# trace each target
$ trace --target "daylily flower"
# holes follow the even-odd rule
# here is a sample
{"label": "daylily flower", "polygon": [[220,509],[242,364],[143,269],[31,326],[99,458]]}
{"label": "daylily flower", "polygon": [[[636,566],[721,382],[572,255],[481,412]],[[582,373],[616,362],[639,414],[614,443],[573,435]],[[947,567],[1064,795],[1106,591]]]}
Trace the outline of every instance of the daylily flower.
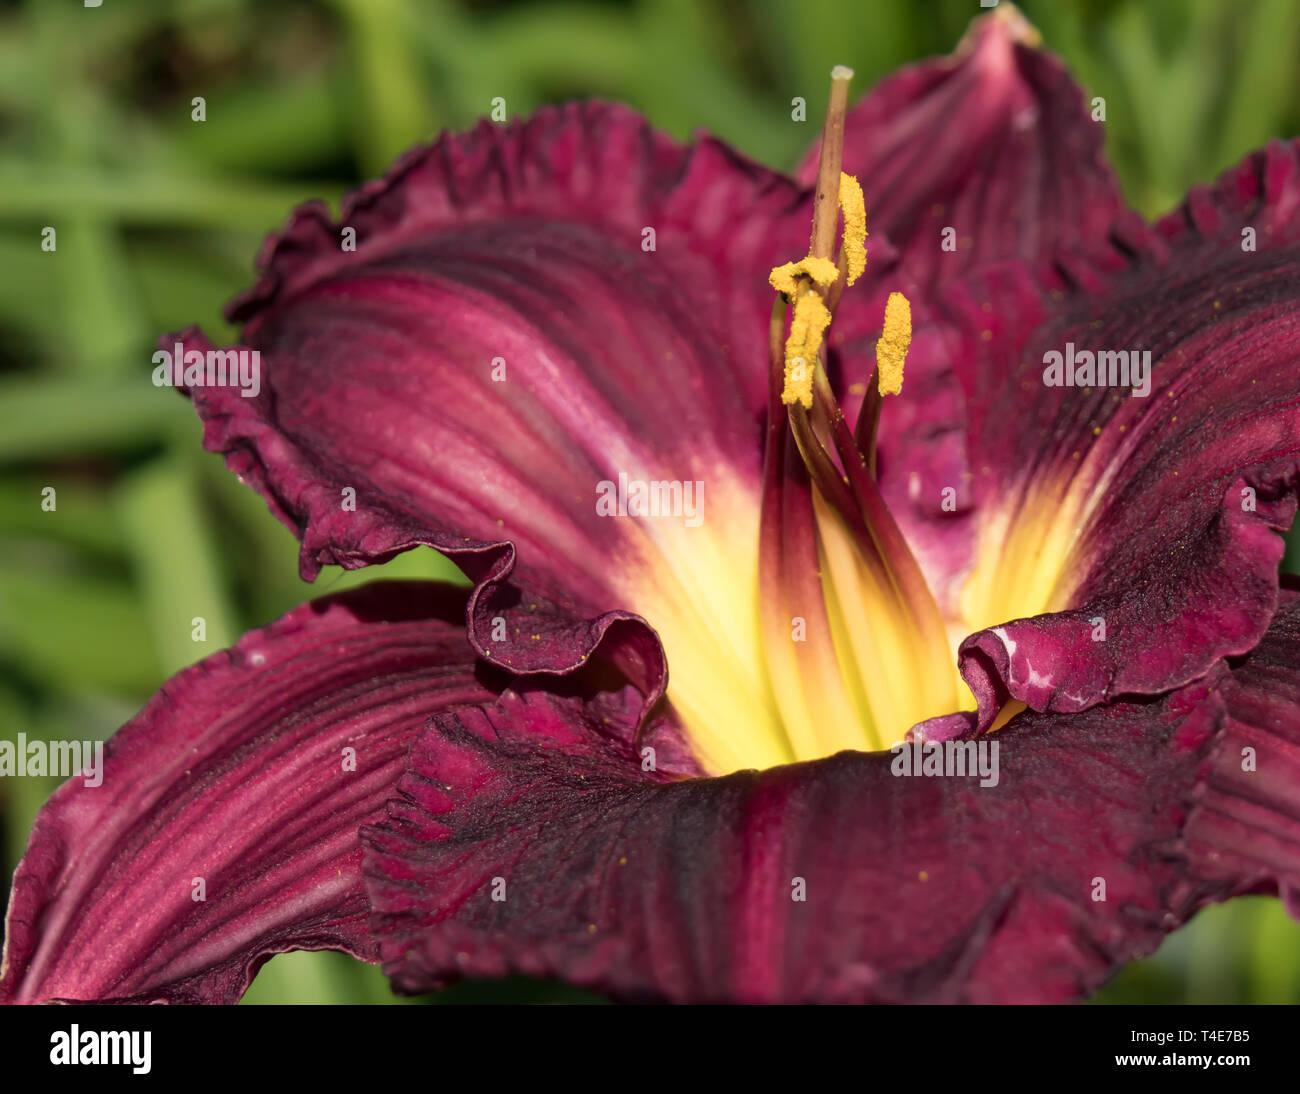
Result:
{"label": "daylily flower", "polygon": [[[265,369],[259,393],[189,384],[211,448],[299,535],[304,578],[331,564],[361,568],[425,544],[458,561],[473,590],[389,582],[308,604],[178,675],[108,744],[102,788],[66,783],[40,814],[11,892],[2,993],[6,1000],[235,1001],[270,954],[331,947],[377,962],[404,993],[510,972],[557,977],[624,999],[773,1001],[1056,1001],[1085,995],[1204,905],[1242,892],[1276,893],[1300,913],[1300,584],[1279,585],[1278,569],[1300,479],[1300,143],[1272,143],[1152,226],[1125,208],[1080,91],[1012,11],[979,19],[953,56],[899,71],[849,111],[838,72],[825,137],[791,181],[706,138],[681,147],[620,106],[571,105],[438,140],[347,198],[337,224],[319,203],[301,207],[261,254],[261,280],[228,309]],[[952,743],[1000,747],[997,779],[900,775],[901,758]],[[193,328],[159,343],[205,354],[214,347]],[[1138,363],[1150,352],[1149,393],[1139,394]],[[1132,372],[1099,373],[1128,351]]]}

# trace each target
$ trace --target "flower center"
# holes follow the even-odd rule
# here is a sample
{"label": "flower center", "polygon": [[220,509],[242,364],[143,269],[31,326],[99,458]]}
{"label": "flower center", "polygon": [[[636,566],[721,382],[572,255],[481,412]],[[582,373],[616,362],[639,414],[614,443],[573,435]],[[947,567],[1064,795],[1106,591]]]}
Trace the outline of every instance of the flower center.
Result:
{"label": "flower center", "polygon": [[[842,293],[864,270],[866,226],[862,192],[857,180],[841,172],[843,126],[851,71],[839,65],[832,73],[832,93],[821,151],[809,255],[772,270],[771,283],[778,293],[770,328],[770,391],[760,532],[760,574],[763,647],[771,689],[794,758],[816,758],[844,749],[881,749],[899,741],[917,721],[975,705],[957,672],[941,613],[916,561],[881,496],[875,477],[875,433],[886,395],[899,393],[911,334],[910,305],[900,293],[890,294],[876,350],[876,365],[857,422],[851,429],[826,377],[825,337]],[[841,209],[845,225],[838,257],[830,258]]]}

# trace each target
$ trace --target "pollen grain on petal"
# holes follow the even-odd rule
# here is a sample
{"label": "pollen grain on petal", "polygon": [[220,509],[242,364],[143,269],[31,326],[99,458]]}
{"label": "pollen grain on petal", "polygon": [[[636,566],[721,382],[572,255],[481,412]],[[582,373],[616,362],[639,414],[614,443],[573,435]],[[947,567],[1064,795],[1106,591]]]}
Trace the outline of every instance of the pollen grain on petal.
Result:
{"label": "pollen grain on petal", "polygon": [[901,293],[893,292],[889,297],[886,305],[883,330],[876,348],[879,391],[881,395],[898,394],[901,390],[905,361],[912,335],[910,302]]}
{"label": "pollen grain on petal", "polygon": [[862,188],[856,177],[846,173],[841,173],[838,201],[843,214],[844,224],[842,248],[846,263],[847,285],[852,285],[865,270],[867,258],[865,242],[867,236],[865,206]]}

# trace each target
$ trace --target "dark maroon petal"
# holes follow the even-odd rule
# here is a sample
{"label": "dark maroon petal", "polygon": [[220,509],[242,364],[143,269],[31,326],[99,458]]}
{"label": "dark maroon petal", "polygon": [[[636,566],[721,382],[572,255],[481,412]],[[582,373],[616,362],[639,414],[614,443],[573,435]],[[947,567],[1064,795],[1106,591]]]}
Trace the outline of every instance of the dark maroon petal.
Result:
{"label": "dark maroon petal", "polygon": [[[262,392],[251,399],[228,387],[189,391],[205,424],[205,444],[265,495],[272,509],[302,539],[301,572],[310,579],[324,563],[362,566],[422,543],[454,556],[479,587],[472,602],[472,640],[481,655],[515,671],[567,671],[585,660],[611,627],[619,630],[622,665],[652,697],[663,687],[659,642],[628,612],[648,609],[629,584],[657,565],[668,596],[686,595],[674,539],[638,520],[597,515],[597,484],[620,480],[705,482],[702,530],[753,554],[771,267],[804,251],[808,224],[804,192],[709,140],[679,147],[624,108],[591,104],[544,109],[524,124],[480,127],[409,154],[384,178],[347,199],[338,225],[317,205],[304,206],[264,251],[262,280],[229,310],[244,325],[243,342],[263,355]],[[205,351],[209,345],[192,329],[181,336],[185,346]],[[339,247],[344,227],[356,229],[356,251]],[[340,506],[346,488],[356,491],[355,513]],[[508,619],[507,634],[493,641],[492,622]]]}
{"label": "dark maroon petal", "polygon": [[[1093,120],[1093,104],[1019,14],[1006,8],[977,19],[953,55],[906,67],[883,80],[852,109],[846,121],[844,164],[865,187],[871,254],[864,283],[845,294],[831,335],[832,367],[846,412],[855,416],[871,372],[887,293],[901,290],[913,303],[914,335],[901,396],[889,399],[877,434],[882,492],[942,599],[954,601],[973,558],[969,528],[954,516],[946,491],[957,491],[957,514],[970,512],[972,478],[986,463],[969,433],[979,424],[980,408],[1011,371],[1011,359],[999,360],[1000,372],[969,384],[961,354],[965,350],[937,301],[944,286],[990,264],[1018,263],[1030,284],[1099,292],[1139,255],[1149,259],[1163,252],[1155,235],[1126,205],[1104,151],[1104,126]],[[983,296],[976,302],[994,320],[1027,331],[1019,293]],[[798,176],[810,184],[815,176],[816,148]],[[1042,318],[1033,294],[1034,323]]]}
{"label": "dark maroon petal", "polygon": [[[920,366],[915,399],[905,394],[887,404],[880,428],[880,486],[955,628],[968,633],[962,668],[979,699],[985,728],[1008,696],[1045,710],[1075,711],[1118,694],[1154,694],[1195,678],[1219,657],[1246,653],[1264,632],[1275,605],[1281,537],[1293,518],[1300,446],[1300,302],[1293,273],[1300,259],[1300,145],[1274,144],[1226,174],[1216,187],[1195,190],[1182,210],[1161,222],[1159,243],[1106,280],[1075,280],[1063,270],[1045,282],[1020,262],[994,264],[944,285],[917,326],[913,352]],[[1045,353],[1079,349],[1151,352],[1150,394],[1133,398],[1133,387],[1049,387],[1044,384]],[[1036,570],[1056,586],[1030,594]],[[1000,570],[1001,590],[992,595],[989,574]],[[1105,622],[1105,641],[1095,641],[1099,619]]]}
{"label": "dark maroon petal", "polygon": [[[574,701],[506,692],[499,703],[440,715],[417,743],[387,820],[365,829],[366,874],[384,966],[400,991],[424,991],[463,976],[499,976],[512,971],[562,978],[630,1000],[715,1001],[1053,1001],[1076,997],[1097,987],[1118,965],[1155,948],[1163,934],[1229,887],[1217,879],[1198,880],[1177,850],[1188,798],[1203,773],[1223,714],[1223,667],[1212,677],[1164,698],[1112,705],[1071,716],[1024,714],[983,742],[1000,746],[999,783],[982,788],[976,779],[893,776],[891,755],[844,752],[828,759],[711,779],[666,782],[641,771],[635,755],[597,735],[598,718]],[[798,878],[806,885],[806,901],[792,900]]]}
{"label": "dark maroon petal", "polygon": [[[3,1001],[96,1000],[235,1002],[268,956],[293,949],[336,949],[375,961],[361,876],[360,824],[383,816],[413,739],[432,713],[456,703],[481,702],[494,694],[478,678],[463,630],[464,592],[429,584],[384,583],[305,605],[177,675],[106,745],[102,785],[91,789],[78,777],[63,785],[39,814],[11,890],[0,997]],[[205,901],[193,900],[194,878],[204,878]],[[355,770],[344,770],[346,748],[355,749]]]}
{"label": "dark maroon petal", "polygon": [[[865,193],[869,230],[885,233],[898,252],[898,263],[875,273],[887,273],[893,288],[923,302],[941,282],[989,261],[1022,259],[1037,271],[1048,271],[1057,261],[1088,262],[1107,269],[1124,265],[1127,250],[1147,231],[1126,206],[1104,152],[1104,127],[1092,119],[1092,105],[1058,58],[1037,46],[1037,33],[1016,13],[1002,10],[975,21],[953,55],[908,66],[885,78],[847,114],[843,170],[858,176]],[[808,185],[815,183],[818,150],[814,147],[797,176]],[[947,228],[955,230],[956,250],[941,247]]]}
{"label": "dark maroon petal", "polygon": [[[1006,693],[1040,710],[1077,710],[1117,694],[1154,694],[1198,677],[1218,658],[1248,652],[1265,632],[1277,601],[1277,570],[1300,483],[1300,285],[1293,274],[1300,263],[1300,144],[1258,152],[1213,190],[1190,198],[1166,262],[1132,269],[1104,299],[1067,299],[1060,313],[1024,337],[1051,298],[1036,300],[1016,271],[996,271],[945,290],[945,307],[963,332],[960,349],[977,470],[967,495],[974,513],[964,518],[976,533],[1001,518],[1011,533],[1045,534],[1045,511],[1078,525],[1054,605],[1071,609],[980,632],[963,644],[964,671],[980,699],[984,726]],[[1079,349],[1149,351],[1152,363],[1150,394],[1133,398],[1132,387],[1047,387],[1042,380],[1045,354],[1071,345]],[[1247,220],[1261,225],[1257,250],[1243,250],[1240,228]],[[1097,618],[1105,619],[1106,640],[1092,639]],[[995,379],[1010,361],[1019,362],[999,387]]]}
{"label": "dark maroon petal", "polygon": [[1258,646],[1236,667],[1222,697],[1228,712],[1224,735],[1216,746],[1213,770],[1198,796],[1185,833],[1186,848],[1201,875],[1231,886],[1234,891],[1279,893],[1293,917],[1300,918],[1300,591],[1300,582],[1293,578],[1268,633]]}
{"label": "dark maroon petal", "polygon": [[1297,169],[1297,142],[1275,140],[1223,174],[1213,186],[1192,186],[1183,205],[1160,220],[1154,227],[1159,236],[1177,252],[1225,250],[1243,253],[1244,229],[1252,228],[1253,242],[1261,252],[1296,242],[1300,235],[1300,173]]}

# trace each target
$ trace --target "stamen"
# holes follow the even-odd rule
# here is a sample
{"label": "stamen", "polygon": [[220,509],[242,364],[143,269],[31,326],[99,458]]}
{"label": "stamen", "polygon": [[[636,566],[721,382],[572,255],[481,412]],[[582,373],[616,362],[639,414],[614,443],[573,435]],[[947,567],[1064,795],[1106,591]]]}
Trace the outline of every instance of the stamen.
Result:
{"label": "stamen", "polygon": [[805,409],[811,409],[813,378],[824,334],[831,321],[831,314],[818,292],[808,291],[798,297],[785,349],[784,385],[781,402],[787,405],[798,403]]}
{"label": "stamen", "polygon": [[838,267],[828,259],[814,257],[810,255],[799,261],[787,263],[772,270],[768,282],[789,301],[794,303],[795,310],[784,354],[784,379],[782,402],[787,405],[798,403],[806,409],[812,405],[812,375],[817,362],[824,332],[831,320],[831,315],[819,293],[809,291],[809,281],[821,287],[829,285],[838,277]]}
{"label": "stamen", "polygon": [[799,261],[787,263],[772,270],[769,277],[769,284],[793,303],[799,291],[798,277],[802,275],[807,277],[817,284],[823,286],[831,285],[839,274],[836,264],[828,259],[821,259],[810,255]]}
{"label": "stamen", "polygon": [[898,394],[901,390],[905,360],[912,336],[910,303],[901,293],[892,292],[887,301],[882,333],[876,348],[878,387],[881,395]]}
{"label": "stamen", "polygon": [[[765,592],[760,601],[765,660],[791,760],[830,754],[842,748],[861,745],[851,736],[859,718],[846,694],[837,661],[826,645],[828,628],[817,558],[817,541],[806,460],[799,460],[787,450],[791,432],[787,420],[805,413],[794,407],[788,415],[782,408],[777,367],[782,358],[782,340],[786,311],[779,296],[774,303],[769,334],[770,380],[760,532],[760,586]],[[807,642],[793,642],[791,628],[797,616],[808,630]]]}
{"label": "stamen", "polygon": [[[846,472],[871,547],[885,569],[898,601],[900,616],[908,621],[908,632],[923,660],[932,664],[936,658],[941,662],[948,656],[947,639],[941,613],[918,564],[872,478],[867,474],[862,453],[856,446],[827,382],[819,374],[815,390],[817,402],[825,407],[834,432],[834,443]],[[871,553],[863,555],[870,561]]]}
{"label": "stamen", "polygon": [[905,358],[911,342],[911,324],[910,303],[902,294],[895,292],[888,297],[882,333],[876,348],[877,363],[862,403],[854,432],[854,442],[865,458],[868,473],[873,480],[876,475],[876,440],[884,396],[901,392]]}
{"label": "stamen", "polygon": [[813,375],[817,367],[824,333],[831,320],[831,311],[826,307],[825,293],[812,290],[813,284],[822,290],[838,283],[839,267],[831,258],[839,207],[845,206],[846,226],[844,245],[841,256],[853,280],[865,265],[865,212],[860,189],[855,180],[846,188],[841,170],[844,122],[852,70],[839,64],[833,68],[830,99],[820,155],[809,256],[773,269],[768,282],[795,307],[785,351],[782,403],[811,409]]}
{"label": "stamen", "polygon": [[[766,442],[760,561],[764,594],[764,640],[773,690],[795,756],[807,756],[809,747],[881,747],[938,710],[954,709],[958,699],[952,681],[917,687],[951,657],[941,614],[922,572],[874,483],[874,433],[882,396],[900,391],[911,334],[910,304],[899,292],[890,295],[877,348],[876,377],[864,403],[871,446],[860,446],[832,392],[824,361],[826,333],[844,288],[858,279],[866,268],[866,217],[862,186],[840,170],[849,70],[837,66],[832,75],[831,99],[821,150],[810,250],[806,258],[774,268],[768,280],[777,293],[770,330],[770,408]],[[831,260],[841,210],[845,224],[837,261]],[[790,620],[797,616],[807,633],[791,640]],[[780,342],[787,307],[793,310],[783,351]]]}
{"label": "stamen", "polygon": [[867,259],[865,240],[867,235],[865,205],[862,187],[853,175],[841,173],[838,202],[843,215],[844,227],[840,254],[847,272],[846,283],[851,286],[865,270]]}
{"label": "stamen", "polygon": [[869,475],[874,479],[877,473],[876,462],[876,441],[884,397],[879,388],[878,378],[879,370],[877,365],[867,386],[854,431],[854,441],[857,448],[865,456]]}

